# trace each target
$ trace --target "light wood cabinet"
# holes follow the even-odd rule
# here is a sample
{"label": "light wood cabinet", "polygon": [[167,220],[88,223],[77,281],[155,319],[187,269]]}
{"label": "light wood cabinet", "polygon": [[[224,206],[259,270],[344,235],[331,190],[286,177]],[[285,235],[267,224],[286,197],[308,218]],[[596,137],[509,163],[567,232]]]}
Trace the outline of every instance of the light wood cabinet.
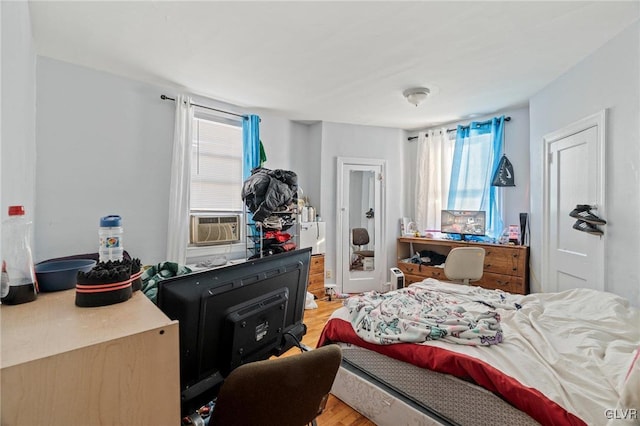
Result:
{"label": "light wood cabinet", "polygon": [[481,247],[485,249],[484,273],[482,278],[472,284],[491,289],[500,289],[511,293],[522,294],[529,294],[529,277],[528,262],[529,252],[527,246],[504,245],[459,241],[411,237],[400,237],[397,242],[397,266],[405,275],[406,284],[421,281],[428,277],[446,281],[443,268],[434,265],[430,266],[406,262],[416,253],[429,251],[436,254],[446,256],[450,250],[456,247]]}
{"label": "light wood cabinet", "polygon": [[319,299],[323,298],[325,296],[324,281],[324,272],[325,258],[324,254],[316,254],[311,256],[311,261],[310,265],[309,278],[308,291],[313,294]]}
{"label": "light wood cabinet", "polygon": [[39,424],[58,425],[178,425],[180,420],[179,341],[177,321],[170,321],[142,292],[136,292],[130,300],[114,305],[91,308],[75,307],[75,289],[65,291],[40,294],[34,302],[18,305],[1,305],[1,417],[2,426]]}

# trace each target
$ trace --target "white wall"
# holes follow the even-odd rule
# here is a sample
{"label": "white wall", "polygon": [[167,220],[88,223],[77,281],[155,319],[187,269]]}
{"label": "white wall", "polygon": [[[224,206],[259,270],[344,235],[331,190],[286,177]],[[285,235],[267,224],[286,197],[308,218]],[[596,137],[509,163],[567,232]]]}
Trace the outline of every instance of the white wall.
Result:
{"label": "white wall", "polygon": [[[519,212],[529,212],[530,193],[529,172],[529,107],[518,108],[505,110],[495,114],[438,126],[438,128],[445,127],[449,129],[456,128],[458,124],[468,125],[470,121],[477,121],[481,122],[500,115],[511,116],[511,121],[505,123],[505,133],[504,152],[512,163],[514,168],[515,187],[508,187],[500,188],[503,192],[503,218],[505,225],[519,224]],[[404,156],[407,166],[404,171],[404,177],[407,184],[404,193],[404,214],[409,217],[415,217],[415,197],[417,146],[416,139],[407,142],[407,137],[417,135],[417,131],[404,134]]]}
{"label": "white wall", "polygon": [[35,248],[36,260],[97,251],[97,232],[100,217],[110,214],[120,214],[123,219],[125,249],[148,265],[165,260],[171,159],[175,104],[160,99],[161,88],[44,57],[38,57],[37,74],[37,122],[36,126],[37,156],[36,196],[38,204],[35,223],[37,238]]}
{"label": "white wall", "polygon": [[263,143],[267,157],[267,160],[264,166],[270,169],[284,169],[289,170],[293,162],[291,144],[300,138],[300,134],[306,132],[306,125],[293,122],[285,118],[273,116],[265,112],[258,112],[261,118],[260,129],[260,138]]}
{"label": "white wall", "polygon": [[337,157],[349,157],[379,159],[386,160],[385,193],[386,218],[383,239],[386,245],[387,255],[387,267],[383,276],[388,281],[388,267],[396,263],[396,240],[398,236],[397,225],[402,213],[402,195],[405,188],[403,172],[404,162],[402,148],[406,142],[405,133],[401,130],[397,129],[323,122],[322,127],[322,141],[320,161],[322,170],[320,184],[321,194],[322,216],[327,224],[327,252],[325,258],[325,269],[332,270],[334,278],[325,281],[329,283],[335,283],[336,269],[336,223]]}
{"label": "white wall", "polygon": [[36,170],[35,158],[36,146],[35,127],[36,107],[36,60],[35,49],[32,38],[28,2],[5,2],[0,4],[1,16],[1,52],[2,72],[1,79],[2,91],[1,124],[1,189],[0,218],[6,219],[9,205],[24,205],[27,218],[33,219],[36,206],[35,186]]}
{"label": "white wall", "polygon": [[291,167],[298,175],[298,182],[303,191],[303,196],[307,198],[310,204],[323,219],[320,194],[321,180],[321,167],[320,156],[322,141],[322,123],[318,122],[313,124],[305,124],[297,123],[297,131],[291,141],[291,155],[292,160]]}
{"label": "white wall", "polygon": [[534,213],[542,211],[543,139],[545,135],[602,110],[607,109],[605,149],[606,153],[606,173],[605,208],[607,224],[604,228],[605,236],[605,289],[630,299],[634,305],[640,306],[640,264],[637,259],[640,252],[640,223],[638,214],[640,206],[640,81],[640,23],[637,22],[530,99],[531,181],[531,205],[532,211],[531,234],[531,286],[533,291],[542,291],[546,287],[541,281],[541,259],[542,225],[540,215]]}
{"label": "white wall", "polygon": [[[36,125],[37,157],[36,195],[38,204],[35,226],[38,237],[35,243],[36,260],[97,251],[97,233],[99,217],[109,214],[120,214],[123,218],[125,249],[146,264],[165,261],[171,159],[174,123],[174,102],[160,100],[161,93],[173,97],[177,90],[159,87],[44,57],[37,57],[37,121]],[[307,132],[307,126],[261,112],[261,135],[268,157],[266,167],[292,169],[291,142]],[[249,113],[219,102],[194,95],[194,102],[242,114]],[[244,242],[233,249],[239,256],[245,256]],[[226,254],[229,248],[225,246],[216,250]]]}

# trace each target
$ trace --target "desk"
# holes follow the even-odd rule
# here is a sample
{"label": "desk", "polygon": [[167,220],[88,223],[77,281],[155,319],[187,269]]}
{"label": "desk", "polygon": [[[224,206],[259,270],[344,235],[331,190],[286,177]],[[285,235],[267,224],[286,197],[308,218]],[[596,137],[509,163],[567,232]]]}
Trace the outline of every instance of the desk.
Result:
{"label": "desk", "polygon": [[505,245],[441,239],[434,239],[418,237],[400,237],[397,241],[397,266],[405,275],[405,283],[408,284],[424,280],[426,278],[433,278],[446,281],[443,268],[404,262],[418,251],[426,250],[445,255],[452,249],[456,247],[481,247],[485,249],[484,273],[482,278],[471,284],[491,289],[500,289],[511,293],[522,294],[529,294],[529,251],[527,246]]}
{"label": "desk", "polygon": [[80,308],[75,306],[75,289],[51,293],[41,293],[35,301],[19,305],[0,305],[1,327],[1,422],[2,426],[43,424],[52,425],[176,425],[180,420],[179,346],[177,321],[171,321],[141,292],[137,291],[129,301],[113,305],[93,308]]}

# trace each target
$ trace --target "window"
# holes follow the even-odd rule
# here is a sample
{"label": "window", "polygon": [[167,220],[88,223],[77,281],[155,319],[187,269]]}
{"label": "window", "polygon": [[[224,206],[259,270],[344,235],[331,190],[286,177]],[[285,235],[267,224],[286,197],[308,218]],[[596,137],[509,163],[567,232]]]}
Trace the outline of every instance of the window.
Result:
{"label": "window", "polygon": [[504,123],[504,116],[480,123],[474,121],[468,126],[458,126],[454,151],[448,200],[448,209],[460,209],[481,210],[486,212],[487,224],[487,235],[497,239],[503,231],[502,208],[502,193],[495,187],[491,185],[493,174],[498,164],[502,147]]}
{"label": "window", "polygon": [[190,207],[191,212],[205,212],[238,213],[243,211],[241,192],[243,182],[242,175],[242,129],[241,122],[196,113],[193,122],[193,144],[192,149]]}
{"label": "window", "polygon": [[493,175],[499,162],[504,134],[503,125],[506,120],[503,115],[484,122],[473,122],[466,126],[457,126],[455,144],[450,144],[449,129],[433,129],[424,134],[419,135],[418,159],[416,180],[415,215],[420,230],[439,230],[441,226],[439,218],[441,209],[474,210],[486,211],[487,221],[487,235],[496,238],[500,236],[503,227],[502,214],[502,192],[491,184]]}

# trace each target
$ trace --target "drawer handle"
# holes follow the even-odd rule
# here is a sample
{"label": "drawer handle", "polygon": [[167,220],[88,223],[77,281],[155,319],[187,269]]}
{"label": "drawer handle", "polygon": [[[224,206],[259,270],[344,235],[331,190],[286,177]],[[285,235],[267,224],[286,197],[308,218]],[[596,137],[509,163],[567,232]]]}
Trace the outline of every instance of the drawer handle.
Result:
{"label": "drawer handle", "polygon": [[517,271],[517,267],[513,267],[512,269],[513,271]]}
{"label": "drawer handle", "polygon": [[504,282],[500,280],[498,280],[496,281],[498,285],[505,286],[509,285],[509,282]]}
{"label": "drawer handle", "polygon": [[492,265],[490,264],[485,264],[485,267],[488,268],[492,267]]}

